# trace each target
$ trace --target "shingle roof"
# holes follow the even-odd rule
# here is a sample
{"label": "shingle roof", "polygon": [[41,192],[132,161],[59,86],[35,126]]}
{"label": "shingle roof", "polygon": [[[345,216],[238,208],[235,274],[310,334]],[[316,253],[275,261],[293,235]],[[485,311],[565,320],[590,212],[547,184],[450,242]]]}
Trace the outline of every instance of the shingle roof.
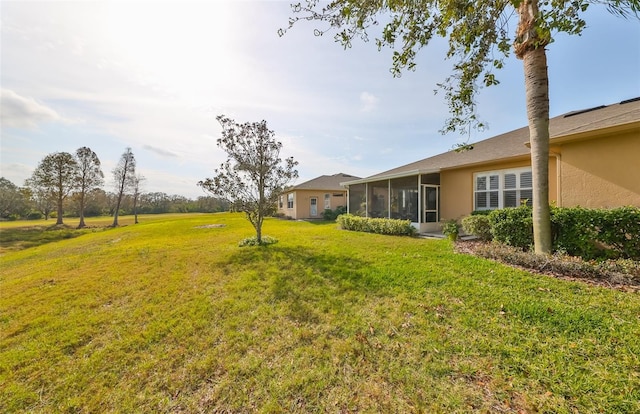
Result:
{"label": "shingle roof", "polygon": [[331,175],[323,175],[295,186],[289,190],[317,190],[338,191],[342,191],[346,189],[339,184],[346,181],[357,180],[361,178],[359,177],[342,173]]}
{"label": "shingle roof", "polygon": [[[504,134],[474,143],[471,151],[457,152],[453,150],[377,174],[368,177],[362,180],[352,180],[361,182],[426,172],[436,172],[446,169],[500,160],[515,158],[530,155],[530,148],[526,145],[529,140],[529,131],[527,126]],[[549,127],[551,140],[558,140],[569,135],[581,134],[621,125],[640,122],[640,97],[615,104],[571,112],[550,119]]]}

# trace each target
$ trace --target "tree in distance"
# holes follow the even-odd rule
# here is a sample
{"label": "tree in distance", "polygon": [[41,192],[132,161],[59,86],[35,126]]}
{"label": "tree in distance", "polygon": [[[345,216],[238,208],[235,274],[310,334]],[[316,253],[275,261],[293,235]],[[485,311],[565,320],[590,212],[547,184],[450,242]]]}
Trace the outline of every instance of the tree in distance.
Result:
{"label": "tree in distance", "polygon": [[77,180],[79,168],[76,159],[70,154],[66,152],[57,152],[48,155],[42,160],[34,171],[30,179],[27,180],[27,185],[33,189],[33,193],[42,195],[43,199],[52,199],[56,201],[57,209],[57,218],[56,225],[63,225],[63,202],[70,193],[77,188],[78,182]]}
{"label": "tree in distance", "polygon": [[299,163],[291,157],[283,161],[280,157],[282,144],[274,139],[275,133],[267,128],[266,121],[239,124],[221,114],[216,118],[222,127],[222,137],[217,140],[218,147],[225,151],[228,157],[215,171],[215,176],[198,182],[203,189],[230,202],[232,210],[244,212],[247,219],[255,229],[257,242],[262,244],[262,225],[265,218],[275,212],[277,200],[286,185],[299,176],[295,166]]}
{"label": "tree in distance", "polygon": [[141,194],[142,182],[147,179],[140,174],[136,174],[132,181],[132,185],[133,195],[132,193],[133,202],[134,224],[139,224],[138,217],[138,207],[140,199]]}
{"label": "tree in distance", "polygon": [[12,215],[20,215],[28,211],[28,204],[23,191],[12,182],[4,177],[0,177],[0,217],[6,218]]}
{"label": "tree in distance", "polygon": [[[523,61],[526,105],[529,128],[533,182],[533,220],[535,253],[547,253],[551,251],[551,237],[548,166],[549,160],[549,102],[547,65],[545,48],[553,42],[555,33],[580,34],[587,25],[582,16],[590,5],[596,3],[604,4],[611,13],[624,17],[637,17],[640,10],[640,0],[596,0],[550,1],[528,0],[473,1],[402,0],[386,1],[337,0],[327,3],[316,0],[309,0],[292,5],[294,17],[289,18],[289,29],[298,21],[318,21],[329,27],[314,30],[317,37],[332,29],[337,30],[334,39],[346,48],[350,47],[355,37],[367,41],[371,30],[378,25],[380,20],[387,21],[375,41],[379,49],[387,47],[393,48],[392,73],[398,77],[404,69],[414,70],[416,53],[435,36],[448,39],[449,47],[446,57],[457,59],[452,74],[438,85],[444,92],[451,114],[442,132],[458,131],[464,134],[471,129],[484,126],[475,115],[475,98],[482,85],[491,86],[499,83],[492,71],[502,68],[512,49],[517,57]],[[514,34],[509,34],[509,23],[512,15],[517,15],[519,20]],[[278,33],[282,36],[286,30],[281,29]]]}
{"label": "tree in distance", "polygon": [[124,195],[128,190],[133,189],[136,171],[136,161],[134,155],[131,150],[131,148],[126,148],[115,168],[112,171],[117,193],[117,199],[114,214],[114,220],[112,226],[117,228],[118,224],[118,219],[120,207]]}
{"label": "tree in distance", "polygon": [[77,196],[79,207],[80,220],[77,228],[82,228],[86,227],[84,219],[85,206],[86,196],[90,191],[103,185],[104,179],[104,175],[101,169],[101,164],[97,154],[87,147],[82,147],[76,150],[75,158],[78,166],[77,187],[78,191]]}

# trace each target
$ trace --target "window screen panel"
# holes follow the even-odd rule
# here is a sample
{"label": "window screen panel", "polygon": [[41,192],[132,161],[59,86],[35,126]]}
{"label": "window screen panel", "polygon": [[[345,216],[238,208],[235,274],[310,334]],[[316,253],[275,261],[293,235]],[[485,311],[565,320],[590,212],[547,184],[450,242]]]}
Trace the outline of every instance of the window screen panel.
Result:
{"label": "window screen panel", "polygon": [[532,201],[533,195],[532,190],[521,190],[520,193],[520,203],[524,203],[526,199],[526,203],[528,206],[532,206]]}
{"label": "window screen panel", "polygon": [[532,172],[528,171],[529,172],[524,172],[520,174],[520,188],[532,188]]}
{"label": "window screen panel", "polygon": [[499,208],[499,194],[497,191],[493,191],[489,193],[490,204],[489,207],[493,209],[495,208]]}
{"label": "window screen panel", "polygon": [[499,189],[499,176],[497,175],[493,175],[489,177],[490,179],[490,188],[491,190],[495,190]]}
{"label": "window screen panel", "polygon": [[505,174],[504,179],[504,188],[507,189],[515,189],[516,187],[516,174]]}
{"label": "window screen panel", "polygon": [[475,208],[478,209],[483,209],[487,208],[487,193],[485,192],[479,192],[481,193],[476,193],[476,204]]}
{"label": "window screen panel", "polygon": [[515,190],[511,190],[509,191],[505,191],[504,194],[504,207],[516,207],[519,205],[519,201],[517,198],[517,191]]}
{"label": "window screen panel", "polygon": [[485,176],[478,176],[476,180],[476,190],[486,190],[487,177]]}

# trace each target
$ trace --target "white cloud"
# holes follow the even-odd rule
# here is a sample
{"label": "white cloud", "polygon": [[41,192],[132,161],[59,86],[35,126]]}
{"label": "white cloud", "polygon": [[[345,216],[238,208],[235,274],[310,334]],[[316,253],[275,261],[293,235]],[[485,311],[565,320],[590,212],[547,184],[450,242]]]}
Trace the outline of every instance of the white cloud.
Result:
{"label": "white cloud", "polygon": [[360,94],[361,112],[369,112],[373,111],[378,106],[379,98],[374,95],[370,93],[365,91]]}
{"label": "white cloud", "polygon": [[178,154],[174,153],[174,152],[157,147],[146,144],[142,146],[142,148],[164,157],[178,157]]}
{"label": "white cloud", "polygon": [[35,166],[29,166],[24,164],[16,163],[10,163],[8,164],[2,163],[0,170],[0,176],[4,177],[13,183],[18,186],[23,186],[25,178],[30,176],[33,171]]}
{"label": "white cloud", "polygon": [[0,92],[0,119],[3,125],[10,127],[23,128],[35,128],[38,124],[48,121],[57,121],[62,119],[60,115],[53,109],[43,104],[38,102],[33,98],[22,96],[9,89],[2,89]]}

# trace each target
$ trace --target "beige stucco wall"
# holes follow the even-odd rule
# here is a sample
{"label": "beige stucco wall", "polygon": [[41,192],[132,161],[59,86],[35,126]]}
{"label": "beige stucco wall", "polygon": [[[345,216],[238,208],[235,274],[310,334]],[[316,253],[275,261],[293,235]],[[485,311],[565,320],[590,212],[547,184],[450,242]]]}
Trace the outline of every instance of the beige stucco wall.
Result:
{"label": "beige stucco wall", "polygon": [[[287,201],[288,193],[283,193],[283,208],[278,209],[279,212],[294,219],[319,219],[323,217],[325,207],[324,200],[325,194],[330,194],[331,209],[334,210],[339,206],[346,206],[347,200],[347,194],[346,190],[342,191],[312,190],[297,190],[293,192],[294,194],[294,205],[293,209],[287,209]],[[314,197],[317,198],[317,215],[311,217],[311,204],[310,200]],[[342,197],[335,196],[335,194],[342,194]]]}
{"label": "beige stucco wall", "polygon": [[627,205],[640,206],[640,128],[627,133],[598,139],[589,139],[571,142],[560,145],[561,159],[560,173],[562,190],[561,205],[568,207],[580,205],[589,208],[612,208]]}
{"label": "beige stucco wall", "polygon": [[[488,164],[458,169],[441,171],[440,180],[441,185],[440,190],[440,213],[441,220],[458,219],[470,214],[473,210],[473,174],[475,173],[525,167],[532,165],[528,159]],[[556,202],[557,198],[557,177],[556,158],[551,157],[549,161],[549,194],[550,202]]]}
{"label": "beige stucco wall", "polygon": [[[550,202],[560,206],[570,207],[579,205],[590,208],[612,208],[627,205],[640,206],[640,129],[629,132],[596,139],[577,140],[551,146],[551,156],[549,160],[549,196]],[[441,171],[441,199],[440,203],[442,220],[457,219],[467,215],[473,211],[473,173],[530,166],[530,160],[524,160],[488,164],[460,169]]]}

